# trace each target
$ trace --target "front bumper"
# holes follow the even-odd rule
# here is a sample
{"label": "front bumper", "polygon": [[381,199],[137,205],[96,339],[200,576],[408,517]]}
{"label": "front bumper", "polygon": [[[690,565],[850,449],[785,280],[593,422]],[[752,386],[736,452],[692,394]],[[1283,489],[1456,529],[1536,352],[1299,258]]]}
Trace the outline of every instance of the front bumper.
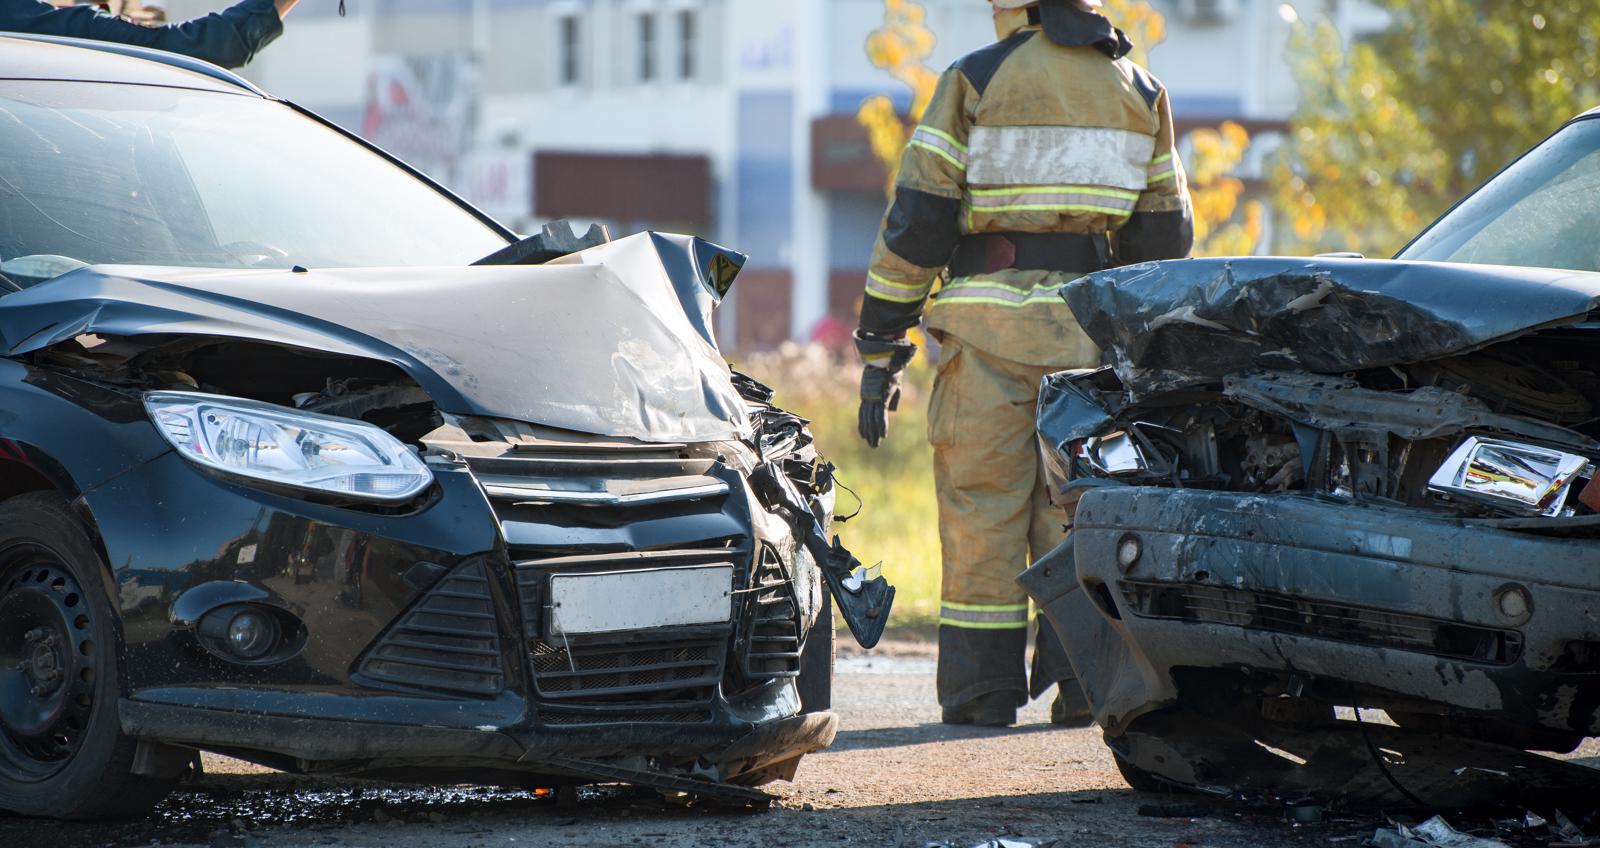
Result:
{"label": "front bumper", "polygon": [[[727,493],[617,513],[496,503],[485,494],[484,472],[462,463],[433,465],[438,490],[416,511],[398,515],[321,505],[223,480],[169,453],[84,495],[113,570],[122,614],[124,731],[143,739],[219,750],[285,768],[358,772],[452,768],[575,776],[571,761],[648,758],[662,774],[695,766],[712,779],[739,780],[832,742],[833,715],[802,715],[795,683],[804,619],[797,594],[767,591],[738,594],[732,623],[631,632],[598,639],[552,637],[541,600],[550,575],[564,569],[652,568],[715,560],[736,564],[736,589],[812,567],[779,521],[760,508],[737,471],[715,462],[695,466],[728,482]],[[291,660],[267,667],[234,666],[206,653],[185,623],[197,589],[227,591],[289,611],[305,626],[305,648]]]}
{"label": "front bumper", "polygon": [[[1409,509],[1366,507],[1302,496],[1272,496],[1137,487],[1093,489],[1079,503],[1071,540],[1024,575],[1023,582],[1061,632],[1103,727],[1115,734],[1140,715],[1177,703],[1179,669],[1225,669],[1285,679],[1352,704],[1436,707],[1516,724],[1593,735],[1600,728],[1600,575],[1600,542],[1496,529]],[[1500,597],[1507,591],[1523,593],[1529,601],[1521,614],[1509,614]],[[1140,551],[1130,566],[1118,562],[1118,546],[1130,542]]]}

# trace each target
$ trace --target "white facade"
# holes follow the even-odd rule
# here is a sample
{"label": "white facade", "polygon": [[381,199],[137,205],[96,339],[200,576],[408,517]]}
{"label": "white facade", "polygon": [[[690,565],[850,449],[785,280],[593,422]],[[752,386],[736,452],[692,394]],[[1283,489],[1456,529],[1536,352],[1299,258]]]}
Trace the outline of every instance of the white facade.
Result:
{"label": "white facade", "polygon": [[[285,35],[244,72],[269,91],[308,107],[405,155],[417,134],[443,133],[450,141],[419,152],[421,166],[514,228],[529,232],[541,222],[534,202],[541,175],[531,172],[534,154],[551,151],[632,156],[689,155],[708,160],[712,214],[701,233],[750,254],[755,285],[778,288],[744,296],[762,307],[736,310],[742,321],[768,320],[780,308],[783,334],[803,337],[824,314],[842,312],[865,264],[884,203],[881,190],[819,190],[812,172],[814,123],[830,116],[851,115],[865,97],[883,92],[908,103],[908,92],[868,62],[863,43],[882,22],[882,0],[350,0],[348,18],[336,17],[332,0],[305,0],[289,18]],[[1151,68],[1168,86],[1179,121],[1279,123],[1293,111],[1296,93],[1284,54],[1293,21],[1331,13],[1346,32],[1380,27],[1384,19],[1358,0],[1152,0],[1168,17],[1168,39],[1152,53]],[[940,68],[994,39],[987,3],[981,0],[921,0],[939,42],[930,64]],[[216,8],[221,0],[168,0],[170,16],[177,20]],[[418,91],[432,95],[420,116],[409,111]],[[756,334],[741,333],[748,341],[771,342],[775,329]],[[424,69],[414,62],[443,57],[452,62]],[[620,226],[651,223],[618,215]]]}

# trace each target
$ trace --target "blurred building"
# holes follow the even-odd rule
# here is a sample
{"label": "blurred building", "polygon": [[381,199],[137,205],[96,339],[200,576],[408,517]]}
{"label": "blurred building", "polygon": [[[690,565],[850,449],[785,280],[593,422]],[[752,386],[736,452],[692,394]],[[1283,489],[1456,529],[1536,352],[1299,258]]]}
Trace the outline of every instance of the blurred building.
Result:
{"label": "blurred building", "polygon": [[[884,16],[880,0],[347,0],[348,17],[337,17],[337,0],[301,0],[283,37],[244,72],[267,89],[320,113],[413,162],[512,227],[526,233],[553,217],[605,222],[621,233],[647,228],[695,232],[750,254],[750,262],[723,317],[722,336],[748,348],[811,335],[827,315],[852,323],[870,248],[884,210],[883,176],[853,115],[867,96],[890,93],[904,107],[910,94],[869,63],[862,45]],[[1153,69],[1169,86],[1181,129],[1237,120],[1257,136],[1256,152],[1267,150],[1295,105],[1295,89],[1284,55],[1292,19],[1329,13],[1346,33],[1383,25],[1383,17],[1358,0],[1152,0],[1168,17],[1168,39],[1153,53]],[[978,0],[921,0],[939,43],[931,64],[939,68],[994,39],[987,4]],[[175,21],[216,8],[225,0],[167,0],[168,15]]]}

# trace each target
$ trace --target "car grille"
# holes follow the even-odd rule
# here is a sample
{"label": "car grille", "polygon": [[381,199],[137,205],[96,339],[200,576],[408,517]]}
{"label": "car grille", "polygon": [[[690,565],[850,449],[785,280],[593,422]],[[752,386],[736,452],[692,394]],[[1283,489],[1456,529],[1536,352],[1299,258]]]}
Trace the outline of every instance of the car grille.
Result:
{"label": "car grille", "polygon": [[551,575],[733,563],[735,590],[750,584],[750,522],[732,474],[709,460],[598,453],[590,455],[468,458],[493,503],[513,558],[523,632],[541,722],[556,726],[621,722],[703,723],[711,720],[711,709],[726,671],[735,625],[666,628],[611,634],[564,635],[550,632],[545,607]]}
{"label": "car grille", "polygon": [[769,546],[763,546],[760,560],[750,589],[747,593],[740,624],[739,653],[742,674],[750,678],[794,677],[799,674],[801,637],[798,601],[795,588],[776,551]]}
{"label": "car grille", "polygon": [[358,673],[372,680],[388,684],[477,696],[490,696],[502,690],[504,677],[495,611],[485,567],[480,559],[461,566],[438,581],[380,638],[360,662]]}
{"label": "car grille", "polygon": [[1281,594],[1203,585],[1126,581],[1120,585],[1127,605],[1136,616],[1220,624],[1414,652],[1448,658],[1502,665],[1515,663],[1521,656],[1523,644],[1521,634],[1511,631]]}

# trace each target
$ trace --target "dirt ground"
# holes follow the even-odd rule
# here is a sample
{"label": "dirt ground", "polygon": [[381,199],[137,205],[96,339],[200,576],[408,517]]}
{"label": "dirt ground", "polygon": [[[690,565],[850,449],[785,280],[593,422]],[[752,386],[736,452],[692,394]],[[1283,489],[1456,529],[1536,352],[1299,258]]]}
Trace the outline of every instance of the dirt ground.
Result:
{"label": "dirt ground", "polygon": [[1333,814],[1321,825],[1294,825],[1277,813],[1219,804],[1173,816],[1146,807],[1183,800],[1135,793],[1126,787],[1095,730],[1055,730],[1048,723],[1047,700],[1029,705],[1018,727],[999,731],[941,726],[933,695],[933,659],[924,647],[900,646],[886,653],[841,657],[835,695],[842,729],[832,750],[808,757],[794,783],[770,786],[784,797],[767,812],[676,807],[656,795],[619,787],[584,790],[574,802],[520,792],[466,787],[409,787],[300,778],[208,756],[206,778],[175,793],[147,820],[109,825],[61,824],[17,818],[0,819],[0,846],[7,848],[170,845],[221,846],[368,846],[375,848],[530,846],[856,846],[926,848],[931,845],[972,846],[1006,835],[1057,839],[1059,846],[1115,846],[1119,848],[1198,846],[1361,845],[1381,819]]}

